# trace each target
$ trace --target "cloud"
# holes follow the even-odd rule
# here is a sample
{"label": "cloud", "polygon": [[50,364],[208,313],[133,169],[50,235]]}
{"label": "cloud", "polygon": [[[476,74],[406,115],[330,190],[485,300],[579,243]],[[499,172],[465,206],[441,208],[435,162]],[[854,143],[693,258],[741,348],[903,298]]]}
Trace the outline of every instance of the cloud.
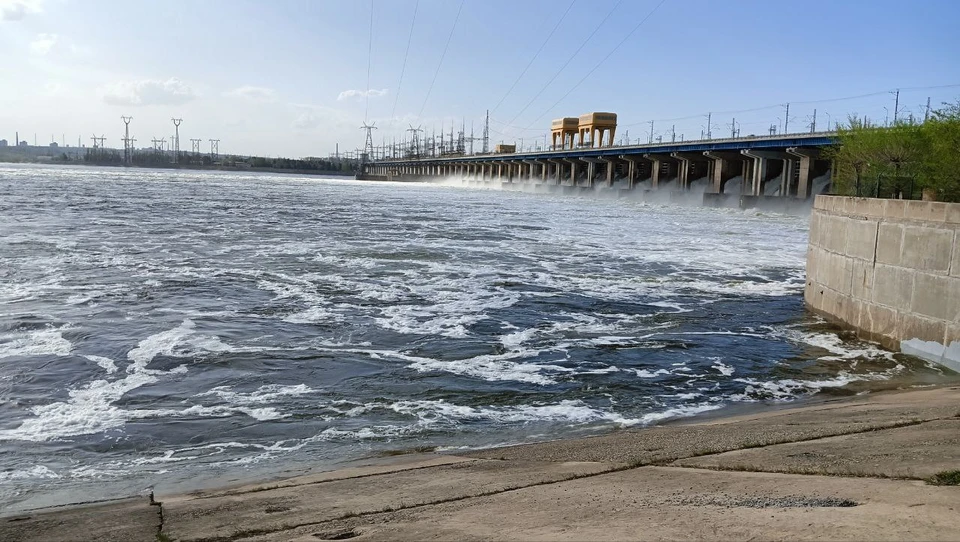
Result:
{"label": "cloud", "polygon": [[41,11],[42,0],[0,0],[0,21],[14,21],[23,19],[27,13],[37,13]]}
{"label": "cloud", "polygon": [[171,78],[165,81],[151,80],[128,81],[112,83],[102,88],[101,92],[105,103],[109,105],[144,106],[155,105],[182,105],[194,99],[198,96],[192,89],[177,78]]}
{"label": "cloud", "polygon": [[40,33],[30,44],[30,49],[32,53],[39,55],[45,55],[50,52],[59,41],[59,36],[56,34],[52,34]]}
{"label": "cloud", "polygon": [[275,90],[270,88],[251,86],[242,86],[224,93],[224,96],[241,98],[253,102],[274,102],[277,98]]}
{"label": "cloud", "polygon": [[337,98],[338,101],[341,101],[356,98],[364,98],[369,97],[373,98],[378,97],[382,97],[388,93],[388,89],[369,89],[365,91],[352,89],[340,92]]}

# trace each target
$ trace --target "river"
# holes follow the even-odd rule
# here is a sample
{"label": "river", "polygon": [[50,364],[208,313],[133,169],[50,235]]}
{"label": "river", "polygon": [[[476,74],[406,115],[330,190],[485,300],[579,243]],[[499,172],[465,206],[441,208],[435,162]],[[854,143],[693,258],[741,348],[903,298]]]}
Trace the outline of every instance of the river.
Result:
{"label": "river", "polygon": [[780,403],[824,393],[847,393],[934,381],[939,370],[841,335],[802,308],[807,225],[806,217],[420,184],[377,183],[309,177],[158,170],[0,165],[0,506],[6,511],[135,494],[147,490],[172,491],[294,474],[362,458],[419,449],[447,450],[578,436],[692,416],[732,405]]}

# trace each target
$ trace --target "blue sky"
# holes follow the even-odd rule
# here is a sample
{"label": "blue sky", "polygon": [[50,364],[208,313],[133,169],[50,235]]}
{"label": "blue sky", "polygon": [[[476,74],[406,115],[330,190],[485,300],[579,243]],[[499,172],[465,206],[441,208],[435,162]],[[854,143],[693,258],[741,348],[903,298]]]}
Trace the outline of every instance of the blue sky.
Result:
{"label": "blue sky", "polygon": [[[131,127],[140,144],[172,134],[171,116],[182,117],[181,148],[189,148],[188,138],[220,138],[221,152],[291,156],[323,155],[362,146],[364,120],[377,123],[376,142],[401,137],[408,124],[422,125],[428,133],[463,121],[480,136],[485,110],[490,109],[492,142],[542,142],[551,118],[608,110],[619,114],[619,135],[647,140],[652,118],[656,137],[698,138],[713,111],[713,137],[728,134],[735,116],[743,133],[765,133],[771,124],[782,124],[789,101],[791,131],[810,124],[815,107],[820,127],[853,111],[881,122],[893,114],[894,96],[884,91],[901,88],[901,115],[921,115],[928,95],[935,104],[960,98],[960,88],[927,88],[960,84],[960,2],[953,0],[894,1],[665,0],[631,36],[630,32],[661,0],[463,0],[394,0],[223,0],[147,2],[138,0],[0,0],[0,45],[6,63],[0,84],[0,138],[12,140],[17,129],[26,140],[88,141],[93,132],[106,135],[108,145],[120,145],[123,113],[134,117]],[[417,14],[401,84],[400,78],[415,5]],[[371,4],[374,13],[369,86],[367,80]],[[877,93],[853,100],[822,101]],[[451,45],[437,71],[448,37]]]}

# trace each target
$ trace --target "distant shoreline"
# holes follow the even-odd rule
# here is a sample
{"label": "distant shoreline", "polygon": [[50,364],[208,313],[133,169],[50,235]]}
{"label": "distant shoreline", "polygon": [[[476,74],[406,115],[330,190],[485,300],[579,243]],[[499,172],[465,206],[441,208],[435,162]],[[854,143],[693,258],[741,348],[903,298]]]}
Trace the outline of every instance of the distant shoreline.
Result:
{"label": "distant shoreline", "polygon": [[16,161],[0,159],[1,164],[21,164],[47,166],[100,167],[124,169],[163,170],[216,171],[239,172],[268,173],[302,175],[346,177],[354,178],[357,173],[329,170],[309,170],[278,168],[267,168],[224,166],[208,166],[189,164],[178,166],[124,166],[120,164],[103,163],[103,164],[74,161]]}

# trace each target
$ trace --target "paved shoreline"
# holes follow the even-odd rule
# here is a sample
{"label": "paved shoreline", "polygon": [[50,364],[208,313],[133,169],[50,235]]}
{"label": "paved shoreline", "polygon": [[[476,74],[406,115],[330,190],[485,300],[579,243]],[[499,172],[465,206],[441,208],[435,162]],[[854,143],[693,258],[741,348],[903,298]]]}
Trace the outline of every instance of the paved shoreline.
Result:
{"label": "paved shoreline", "polygon": [[897,539],[960,540],[960,486],[936,486],[928,481],[939,473],[960,470],[960,385],[869,394],[829,400],[809,405],[618,432],[597,436],[451,454],[414,454],[394,457],[373,465],[353,467],[272,482],[167,496],[143,497],[30,512],[0,519],[0,539],[9,541],[58,540],[120,540],[267,541],[345,539],[570,539]]}

